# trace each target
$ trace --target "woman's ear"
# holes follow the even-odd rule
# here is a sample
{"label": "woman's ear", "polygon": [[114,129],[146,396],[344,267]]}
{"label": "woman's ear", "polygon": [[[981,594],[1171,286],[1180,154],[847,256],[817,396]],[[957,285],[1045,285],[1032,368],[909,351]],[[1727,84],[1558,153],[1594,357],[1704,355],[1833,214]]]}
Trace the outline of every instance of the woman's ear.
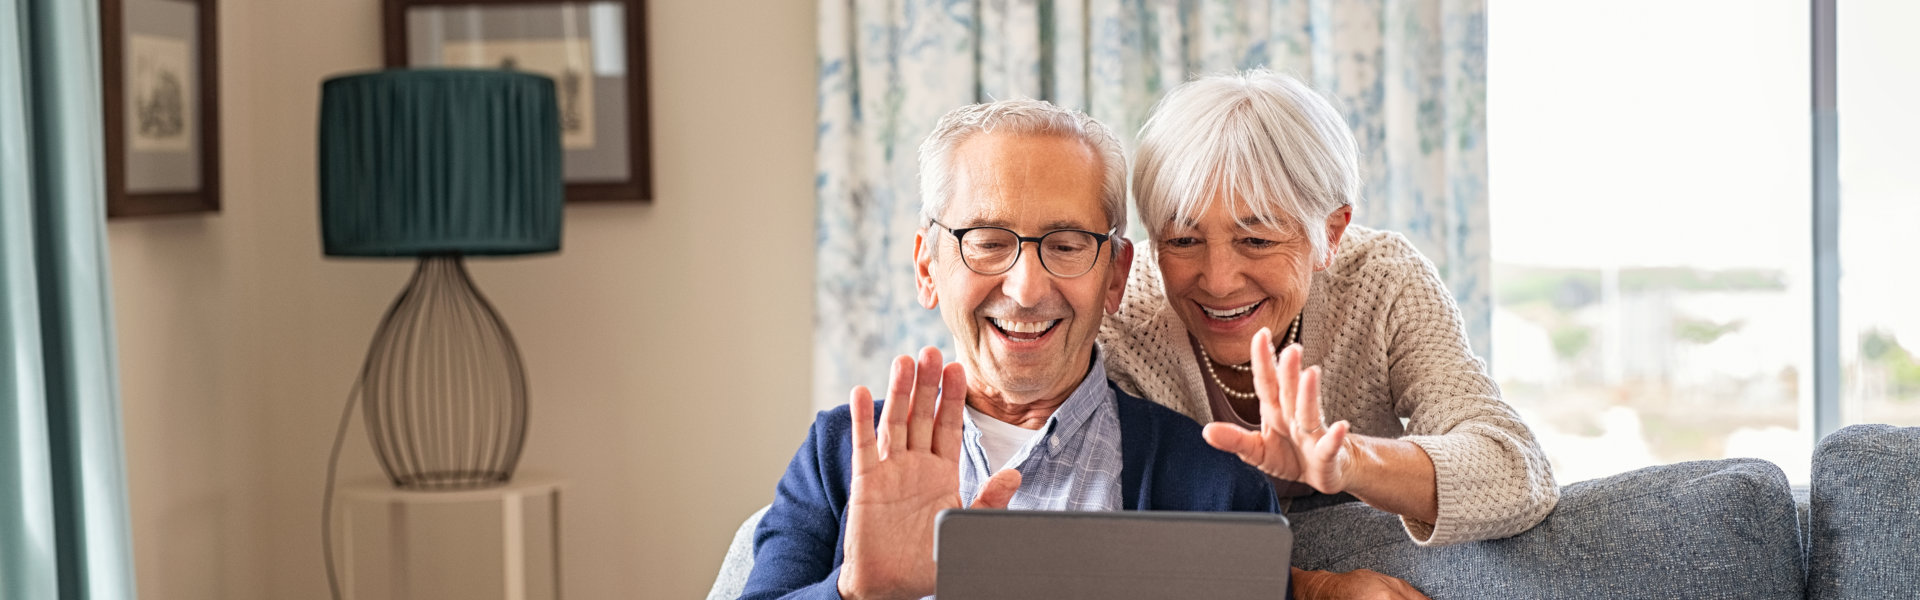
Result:
{"label": "woman's ear", "polygon": [[934,278],[931,272],[935,241],[927,236],[929,230],[923,226],[917,230],[914,245],[915,274],[917,298],[922,306],[928,309],[934,309],[938,306],[937,290],[934,284]]}
{"label": "woman's ear", "polygon": [[1317,271],[1329,268],[1338,252],[1339,246],[1345,232],[1351,221],[1352,213],[1352,205],[1345,205],[1330,214],[1327,220],[1327,245],[1325,254],[1319,264],[1314,268]]}

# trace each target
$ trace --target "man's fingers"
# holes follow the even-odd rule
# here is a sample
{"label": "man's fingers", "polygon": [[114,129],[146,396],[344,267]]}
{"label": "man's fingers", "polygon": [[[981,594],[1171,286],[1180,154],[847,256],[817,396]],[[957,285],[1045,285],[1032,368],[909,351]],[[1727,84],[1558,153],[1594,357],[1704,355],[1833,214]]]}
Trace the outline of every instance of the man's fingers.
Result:
{"label": "man's fingers", "polygon": [[1015,469],[1008,468],[993,474],[983,486],[979,494],[970,508],[979,509],[1004,509],[1008,506],[1022,479],[1020,472]]}
{"label": "man's fingers", "polygon": [[853,462],[856,474],[878,463],[878,452],[876,446],[872,412],[873,403],[870,391],[864,386],[856,386],[852,391],[849,403],[849,411],[852,420]]}
{"label": "man's fingers", "polygon": [[883,450],[882,458],[907,449],[908,433],[906,425],[912,406],[912,394],[914,375],[914,363],[912,357],[900,356],[893,361],[889,381],[889,394],[882,409],[881,424],[878,435],[879,445]]}
{"label": "man's fingers", "polygon": [[932,448],[936,455],[957,461],[961,454],[961,446],[963,423],[962,413],[965,409],[967,391],[965,369],[958,363],[945,365],[942,372],[939,408],[933,435]]}
{"label": "man's fingers", "polygon": [[916,369],[913,396],[914,400],[909,422],[908,448],[915,450],[927,450],[931,448],[935,417],[939,406],[937,399],[941,382],[943,364],[941,354],[936,348],[930,346],[921,350]]}

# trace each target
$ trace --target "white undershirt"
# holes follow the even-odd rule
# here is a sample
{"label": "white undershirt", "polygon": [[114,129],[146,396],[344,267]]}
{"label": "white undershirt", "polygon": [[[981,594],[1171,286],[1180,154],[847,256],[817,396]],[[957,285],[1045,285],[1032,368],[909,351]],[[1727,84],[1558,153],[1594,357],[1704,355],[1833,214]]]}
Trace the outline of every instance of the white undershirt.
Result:
{"label": "white undershirt", "polygon": [[1007,467],[1009,462],[1041,432],[1036,429],[1027,429],[995,419],[968,406],[966,410],[975,427],[980,431],[980,445],[986,456],[987,464],[990,472],[996,472]]}

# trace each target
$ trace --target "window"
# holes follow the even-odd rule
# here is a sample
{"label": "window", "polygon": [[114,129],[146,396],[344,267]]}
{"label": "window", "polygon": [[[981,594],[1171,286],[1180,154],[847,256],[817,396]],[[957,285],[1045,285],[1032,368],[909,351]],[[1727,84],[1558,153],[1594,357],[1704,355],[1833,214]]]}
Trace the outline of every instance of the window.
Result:
{"label": "window", "polygon": [[1905,0],[1863,0],[1838,3],[1837,38],[1838,171],[1840,188],[1840,313],[1841,417],[1843,423],[1888,423],[1907,426],[1920,425],[1920,263],[1920,179],[1920,65],[1920,42],[1911,31],[1913,23],[1920,22],[1920,4]]}
{"label": "window", "polygon": [[[1654,464],[1745,455],[1772,460],[1796,482],[1808,481],[1813,440],[1810,13],[1807,2],[1783,0],[1626,0],[1600,4],[1495,0],[1489,7],[1488,135],[1495,379],[1541,440],[1562,483],[1589,479]],[[1920,331],[1884,316],[1852,323],[1920,343]],[[1853,388],[1897,388],[1862,359]],[[1860,403],[1859,413],[1915,407],[1892,400]],[[1882,164],[1853,163],[1861,172],[1896,171],[1898,156],[1887,156]],[[1894,298],[1876,290],[1887,309],[1870,315],[1896,314]],[[1853,278],[1861,285],[1892,285],[1886,276]],[[1897,21],[1881,24],[1896,39]],[[1920,139],[1908,128],[1901,143]],[[1881,110],[1900,111],[1889,98]]]}

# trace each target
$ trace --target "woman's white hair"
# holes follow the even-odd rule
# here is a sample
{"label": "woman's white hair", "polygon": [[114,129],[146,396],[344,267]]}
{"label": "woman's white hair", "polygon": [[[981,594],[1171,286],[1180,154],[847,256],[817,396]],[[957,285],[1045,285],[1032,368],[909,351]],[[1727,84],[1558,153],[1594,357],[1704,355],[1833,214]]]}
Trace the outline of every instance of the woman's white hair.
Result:
{"label": "woman's white hair", "polygon": [[1065,137],[1085,144],[1099,158],[1102,182],[1101,195],[1110,230],[1124,235],[1126,224],[1127,169],[1123,147],[1108,127],[1084,113],[1060,107],[1043,100],[1017,99],[963,106],[945,114],[920,146],[918,158],[921,210],[924,220],[939,219],[953,195],[953,150],[977,133],[988,132]]}
{"label": "woman's white hair", "polygon": [[1141,131],[1135,158],[1134,190],[1137,209],[1150,233],[1158,238],[1172,224],[1194,222],[1217,201],[1226,201],[1236,222],[1251,215],[1264,225],[1285,231],[1303,229],[1313,248],[1312,260],[1325,261],[1328,245],[1325,221],[1336,209],[1354,204],[1361,187],[1356,143],[1346,123],[1328,100],[1293,77],[1261,69],[1249,71],[1206,76],[1174,88],[1156,106]]}

